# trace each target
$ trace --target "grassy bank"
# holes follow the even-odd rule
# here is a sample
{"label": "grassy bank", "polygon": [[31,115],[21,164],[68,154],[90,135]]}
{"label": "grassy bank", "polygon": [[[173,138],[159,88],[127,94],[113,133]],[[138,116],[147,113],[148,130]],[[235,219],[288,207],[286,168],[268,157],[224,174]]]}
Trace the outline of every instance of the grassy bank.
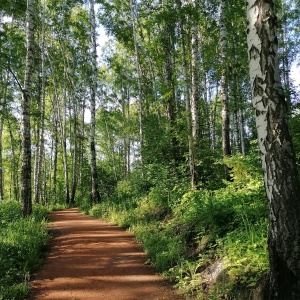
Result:
{"label": "grassy bank", "polygon": [[[268,272],[268,261],[266,245],[267,223],[267,206],[260,169],[253,168],[253,164],[245,158],[239,157],[227,162],[233,169],[233,182],[223,182],[218,187],[214,184],[214,188],[208,187],[201,187],[197,190],[190,190],[185,184],[173,183],[167,176],[149,184],[149,189],[142,188],[148,184],[141,184],[135,179],[120,182],[114,193],[108,197],[102,203],[92,206],[81,206],[84,212],[96,217],[105,219],[118,224],[134,232],[149,257],[149,263],[153,263],[159,271],[176,284],[189,298],[202,299],[245,299],[249,296]],[[246,290],[245,297],[240,294]],[[161,170],[160,174],[164,174],[165,170]]]}
{"label": "grassy bank", "polygon": [[30,277],[30,273],[38,268],[41,264],[42,260],[41,254],[47,244],[49,236],[46,227],[46,220],[48,211],[45,207],[38,205],[34,206],[32,216],[25,218],[21,218],[21,207],[19,202],[5,202],[0,204],[0,291],[0,300],[9,299],[9,300],[22,299],[29,293],[28,283]]}

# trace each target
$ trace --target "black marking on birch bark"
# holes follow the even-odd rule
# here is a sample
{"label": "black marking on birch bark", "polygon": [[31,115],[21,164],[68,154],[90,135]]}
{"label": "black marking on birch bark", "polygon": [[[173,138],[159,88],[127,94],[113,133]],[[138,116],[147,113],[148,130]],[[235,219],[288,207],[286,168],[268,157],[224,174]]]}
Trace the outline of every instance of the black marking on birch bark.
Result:
{"label": "black marking on birch bark", "polygon": [[254,58],[255,60],[258,56],[259,58],[259,51],[253,44],[251,48],[249,51],[250,59]]}

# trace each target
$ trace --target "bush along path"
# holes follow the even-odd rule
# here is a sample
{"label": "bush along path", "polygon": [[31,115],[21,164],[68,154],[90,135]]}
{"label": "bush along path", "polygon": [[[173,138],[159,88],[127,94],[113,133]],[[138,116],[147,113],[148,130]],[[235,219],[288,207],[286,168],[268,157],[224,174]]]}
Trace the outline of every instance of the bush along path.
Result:
{"label": "bush along path", "polygon": [[47,256],[44,267],[35,274],[31,283],[32,289],[30,300],[50,299],[55,300],[74,300],[87,299],[100,300],[165,300],[169,299],[176,300],[183,299],[160,276],[156,274],[153,266],[146,265],[147,257],[132,235],[119,227],[103,221],[78,213],[76,208],[51,213],[51,230],[53,234],[50,251]]}

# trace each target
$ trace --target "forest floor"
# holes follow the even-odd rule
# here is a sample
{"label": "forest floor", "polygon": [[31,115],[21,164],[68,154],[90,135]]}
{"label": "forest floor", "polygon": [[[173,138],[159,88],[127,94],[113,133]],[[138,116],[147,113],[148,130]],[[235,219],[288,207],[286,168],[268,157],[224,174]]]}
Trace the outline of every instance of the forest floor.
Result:
{"label": "forest floor", "polygon": [[32,293],[28,300],[138,300],[179,300],[183,299],[161,276],[157,275],[153,266],[145,264],[147,257],[132,234],[115,225],[79,213],[76,208],[51,213],[50,217],[52,221],[50,229],[53,235],[50,244],[50,250],[46,254],[45,265],[33,277],[31,283]]}

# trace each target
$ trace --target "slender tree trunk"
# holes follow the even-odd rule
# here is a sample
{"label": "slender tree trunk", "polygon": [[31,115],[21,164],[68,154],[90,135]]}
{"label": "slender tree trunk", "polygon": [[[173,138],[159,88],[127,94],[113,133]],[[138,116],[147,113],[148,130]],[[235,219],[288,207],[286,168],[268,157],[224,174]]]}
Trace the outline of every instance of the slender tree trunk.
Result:
{"label": "slender tree trunk", "polygon": [[137,81],[138,79],[138,95],[139,123],[139,131],[140,153],[140,157],[142,168],[142,176],[144,176],[143,163],[143,158],[144,138],[144,129],[143,127],[144,117],[142,97],[142,86],[141,82],[142,76],[142,72],[140,63],[140,59],[138,49],[137,32],[136,25],[137,19],[136,4],[135,0],[130,0],[131,14],[132,25],[133,35],[134,44],[135,60],[138,76]]}
{"label": "slender tree trunk", "polygon": [[[54,129],[54,136],[52,139],[52,154],[53,156],[52,161],[53,159],[52,168],[52,173],[53,171],[52,180],[52,188],[51,190],[54,203],[56,203],[57,197],[57,171],[58,153],[58,131],[57,124]],[[54,118],[57,119],[57,117]],[[56,124],[58,123],[56,122],[55,122]]]}
{"label": "slender tree trunk", "polygon": [[242,98],[239,92],[238,83],[238,71],[235,62],[237,62],[237,57],[235,54],[235,59],[233,63],[231,64],[232,68],[232,79],[233,83],[232,84],[232,98],[234,107],[232,117],[233,138],[234,142],[235,153],[242,153],[241,145],[240,120],[240,109],[241,105],[240,100]]}
{"label": "slender tree trunk", "polygon": [[238,113],[239,123],[239,129],[240,139],[241,149],[241,153],[244,155],[246,155],[245,142],[245,131],[244,116],[243,112],[240,108]]}
{"label": "slender tree trunk", "polygon": [[[57,90],[57,86],[55,78],[53,80],[53,95],[52,106],[53,114],[51,120],[54,126],[52,133],[52,137],[51,158],[51,180],[50,184],[51,188],[50,187],[51,198],[55,204],[57,200],[57,181],[58,159],[58,154],[59,140],[58,136],[60,130],[61,134],[61,138],[63,138],[62,120],[60,110],[59,102],[59,98]],[[54,72],[54,69],[49,53],[46,52],[45,55],[47,56],[51,71]]]}
{"label": "slender tree trunk", "polygon": [[130,174],[130,153],[131,155],[130,146],[130,137],[128,133],[127,124],[128,121],[130,117],[130,99],[129,88],[125,88],[124,99],[126,99],[123,103],[122,108],[124,123],[126,129],[127,129],[124,136],[124,166],[125,166],[124,170],[125,178],[128,179]]}
{"label": "slender tree trunk", "polygon": [[[71,187],[70,204],[73,205],[75,204],[75,200],[78,182],[79,173],[80,173],[79,163],[80,159],[79,158],[80,154],[78,150],[78,139],[79,133],[78,126],[79,122],[78,105],[77,101],[74,99],[72,105],[73,103],[73,107],[72,111],[70,108],[70,132],[73,128],[73,137],[71,138],[72,142],[71,152],[72,160],[72,176]],[[73,111],[73,116],[71,116],[71,115]]]}
{"label": "slender tree trunk", "polygon": [[291,94],[290,75],[290,71],[289,52],[288,45],[287,32],[287,28],[286,13],[287,15],[286,8],[286,0],[281,0],[282,16],[283,16],[282,25],[282,32],[283,52],[282,66],[283,68],[283,77],[285,93],[286,97],[286,101],[288,105],[288,112],[290,115],[292,106],[291,98]]}
{"label": "slender tree trunk", "polygon": [[75,203],[75,199],[78,181],[78,170],[79,172],[78,165],[79,167],[78,161],[79,157],[77,142],[76,140],[77,138],[74,131],[74,147],[72,155],[72,185],[71,190],[70,203],[73,205]]}
{"label": "slender tree trunk", "polygon": [[263,168],[265,185],[269,206],[269,237],[268,241],[270,262],[270,300],[293,300],[300,299],[300,187],[292,141],[288,130],[287,111],[287,106],[280,80],[277,52],[278,43],[276,35],[276,18],[274,10],[274,0],[247,0],[247,16],[248,22],[247,35],[249,62],[250,76],[256,119],[256,124]]}
{"label": "slender tree trunk", "polygon": [[[192,51],[191,62],[191,89],[192,93],[191,102],[191,112],[192,130],[193,142],[195,146],[199,146],[200,130],[199,104],[200,102],[200,85],[201,87],[199,72],[200,68],[199,45],[198,28],[195,23],[192,28],[192,36],[191,47]],[[196,10],[198,9],[197,2],[193,0],[192,3]]]}
{"label": "slender tree trunk", "polygon": [[227,41],[227,33],[225,21],[225,8],[226,4],[225,0],[221,0],[220,9],[220,49],[222,66],[221,81],[221,91],[222,117],[222,148],[224,156],[231,156],[230,137],[230,129],[229,108],[228,101],[229,103],[227,88],[227,67],[226,63]]}
{"label": "slender tree trunk", "polygon": [[30,120],[31,94],[33,73],[34,49],[34,0],[27,0],[26,23],[26,55],[25,76],[23,92],[22,115],[22,124],[23,128],[22,135],[22,164],[21,187],[22,212],[23,216],[29,216],[32,212],[32,198],[31,175],[32,168],[31,167],[31,127]]}
{"label": "slender tree trunk", "polygon": [[185,38],[186,38],[184,29],[182,23],[181,25],[181,31],[182,49],[183,65],[183,69],[185,85],[185,95],[187,126],[188,143],[189,149],[189,161],[190,177],[191,187],[194,188],[196,187],[196,183],[197,179],[196,180],[195,159],[195,151],[193,133],[193,126],[191,107],[190,82],[190,78],[188,70],[187,54],[186,51]]}
{"label": "slender tree trunk", "polygon": [[109,146],[108,144],[108,146],[109,152],[111,156],[112,168],[113,168],[114,178],[117,182],[117,171],[115,155],[115,149],[114,151],[115,146],[108,127],[107,121],[105,119],[105,125],[106,133]]}
{"label": "slender tree trunk", "polygon": [[[11,182],[10,182],[13,198],[14,200],[19,201],[20,199],[19,175],[18,169],[19,170],[20,155],[17,155],[15,147],[15,139],[13,135],[12,127],[11,123],[9,119],[7,119],[7,125],[9,133],[10,139],[10,148],[12,156],[11,165],[12,174],[11,175]],[[10,199],[12,198],[10,195]],[[18,140],[20,139],[19,137]]]}
{"label": "slender tree trunk", "polygon": [[174,161],[175,167],[178,163],[179,159],[179,142],[177,136],[176,138],[177,118],[176,91],[176,88],[174,78],[174,47],[172,39],[173,32],[173,28],[172,28],[166,24],[163,33],[163,47],[165,55],[164,60],[164,84],[165,86],[164,95],[165,93],[164,100],[166,107],[166,111],[169,124],[170,148],[170,158]]}
{"label": "slender tree trunk", "polygon": [[6,102],[7,96],[7,89],[9,81],[9,73],[10,72],[6,71],[3,80],[2,96],[0,99],[0,202],[3,201],[4,197],[4,178],[3,159],[3,152],[2,154],[3,149],[2,138],[4,125],[5,111]]}
{"label": "slender tree trunk", "polygon": [[[226,62],[227,50],[227,35],[225,10],[226,4],[226,0],[221,0],[220,5],[220,10],[219,12],[220,16],[219,20],[220,30],[220,51],[222,67],[221,76],[221,92],[222,118],[222,150],[225,157],[231,155],[230,134],[230,128],[229,107],[229,103],[227,87],[227,66]],[[230,170],[228,166],[224,165],[227,180],[231,180],[230,174]]]}
{"label": "slender tree trunk", "polygon": [[1,113],[0,118],[0,204],[3,201],[4,197],[4,184],[3,167],[3,163],[2,148],[3,150],[2,142],[3,124],[3,117]]}
{"label": "slender tree trunk", "polygon": [[[34,183],[34,203],[39,203],[43,194],[42,192],[44,184],[42,179],[44,160],[44,135],[45,113],[45,24],[45,20],[42,20],[43,23],[42,28],[42,32],[41,55],[41,76],[40,80],[41,84],[41,88],[38,106],[38,112],[39,112],[37,124],[37,142],[35,162]],[[42,17],[44,16],[43,11],[44,13],[45,6],[44,8],[45,3],[43,1],[42,13]]]}
{"label": "slender tree trunk", "polygon": [[94,203],[100,203],[100,196],[98,184],[98,179],[96,159],[95,134],[96,120],[95,121],[96,105],[97,78],[97,69],[96,34],[96,24],[94,6],[94,0],[90,0],[90,15],[91,37],[91,49],[92,53],[91,57],[92,61],[92,72],[91,85],[90,108],[91,112],[90,131],[90,147],[91,181],[91,198]]}
{"label": "slender tree trunk", "polygon": [[68,162],[67,145],[66,126],[66,104],[64,104],[63,113],[61,124],[61,132],[62,132],[61,136],[62,140],[63,156],[64,173],[65,189],[65,200],[66,204],[69,204],[70,202],[70,197],[69,178]]}

